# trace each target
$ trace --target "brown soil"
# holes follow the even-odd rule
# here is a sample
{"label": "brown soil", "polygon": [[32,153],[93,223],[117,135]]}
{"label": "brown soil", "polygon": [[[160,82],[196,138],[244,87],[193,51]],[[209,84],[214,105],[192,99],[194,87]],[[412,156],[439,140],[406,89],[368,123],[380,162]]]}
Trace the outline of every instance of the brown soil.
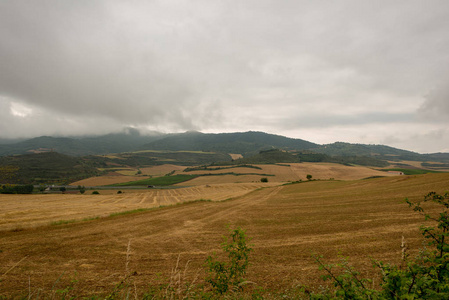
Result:
{"label": "brown soil", "polygon": [[[149,285],[166,282],[179,257],[179,269],[189,263],[183,278],[184,282],[191,282],[197,275],[199,283],[204,277],[204,260],[214,251],[219,252],[223,234],[227,235],[227,224],[233,228],[239,226],[246,230],[254,250],[250,256],[251,265],[247,274],[247,279],[267,288],[288,288],[299,282],[312,285],[324,284],[318,279],[321,273],[310,254],[315,253],[324,255],[326,262],[336,262],[340,250],[365,275],[373,277],[370,258],[399,263],[401,236],[405,237],[412,255],[422,245],[418,227],[424,220],[404,205],[404,197],[417,201],[430,191],[444,192],[448,188],[449,174],[429,174],[416,176],[403,176],[353,181],[315,181],[282,186],[274,186],[248,193],[229,201],[215,202],[198,202],[144,212],[58,226],[41,227],[19,231],[2,232],[0,236],[0,274],[1,278],[0,295],[11,296],[44,294],[67,287],[72,279],[79,280],[74,288],[78,296],[109,293],[128,274],[133,274],[129,279],[133,294],[134,288],[140,296]],[[70,211],[75,206],[90,203],[90,198],[79,197],[66,202],[65,210]],[[137,194],[125,195],[131,203],[142,201],[144,195]],[[118,198],[106,198],[102,209],[116,205]],[[44,198],[37,198],[33,201],[45,206]],[[197,193],[192,187],[191,194]],[[179,191],[180,195],[188,189]]]}

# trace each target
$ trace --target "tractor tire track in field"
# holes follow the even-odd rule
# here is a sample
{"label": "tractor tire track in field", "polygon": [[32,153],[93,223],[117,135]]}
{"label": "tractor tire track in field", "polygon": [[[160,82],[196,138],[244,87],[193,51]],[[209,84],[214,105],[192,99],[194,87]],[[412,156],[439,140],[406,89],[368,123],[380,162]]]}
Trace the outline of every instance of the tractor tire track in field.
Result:
{"label": "tractor tire track in field", "polygon": [[63,195],[59,194],[23,196],[11,195],[2,195],[2,209],[0,213],[0,230],[11,230],[15,228],[26,228],[47,225],[53,222],[68,220],[81,220],[87,218],[103,217],[115,213],[142,208],[159,207],[203,199],[218,201],[242,196],[260,187],[262,184],[238,184],[234,185],[222,184],[221,185],[199,186],[175,189],[157,189],[138,191],[127,191],[119,194],[102,192],[98,195]]}
{"label": "tractor tire track in field", "polygon": [[[185,216],[190,216],[191,213],[184,212],[184,217],[174,218],[174,221],[166,225],[171,228],[169,232],[160,233],[162,235],[158,238],[168,238],[174,240],[176,240],[186,248],[191,247],[191,241],[192,237],[201,232],[207,232],[207,228],[212,223],[226,223],[233,219],[236,216],[244,216],[246,211],[256,204],[263,202],[275,196],[281,191],[282,187],[276,187],[272,188],[268,188],[263,191],[257,191],[249,195],[245,195],[235,199],[223,202],[216,203],[216,205],[208,207],[196,218],[186,218]],[[190,251],[186,251],[183,253],[197,253],[199,250],[195,248]]]}

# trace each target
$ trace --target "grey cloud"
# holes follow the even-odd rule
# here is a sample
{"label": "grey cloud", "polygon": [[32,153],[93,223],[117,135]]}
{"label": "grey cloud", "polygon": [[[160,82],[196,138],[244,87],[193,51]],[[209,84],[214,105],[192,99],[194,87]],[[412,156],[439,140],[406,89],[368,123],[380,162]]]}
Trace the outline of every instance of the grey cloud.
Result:
{"label": "grey cloud", "polygon": [[335,126],[356,126],[370,124],[403,124],[415,122],[415,117],[413,114],[387,113],[376,112],[353,115],[337,115],[324,111],[320,115],[319,113],[312,115],[302,114],[290,119],[283,120],[282,125],[285,128],[294,126],[305,128],[323,128]]}
{"label": "grey cloud", "polygon": [[165,65],[167,58],[161,59],[148,48],[142,48],[138,41],[130,41],[134,45],[122,46],[120,41],[127,36],[117,36],[106,27],[114,25],[111,16],[105,16],[104,7],[81,7],[74,2],[72,6],[58,5],[51,1],[44,1],[47,5],[40,6],[39,0],[35,5],[24,5],[20,1],[1,9],[2,41],[0,45],[2,70],[0,77],[0,88],[3,94],[68,114],[85,114],[107,116],[125,122],[137,122],[142,123],[162,120],[187,122],[180,117],[192,94],[188,83],[176,78],[175,70],[170,70]]}
{"label": "grey cloud", "polygon": [[449,123],[449,84],[445,85],[440,85],[434,89],[425,97],[425,101],[418,111],[422,118],[436,122]]}
{"label": "grey cloud", "polygon": [[[239,123],[247,129],[257,129],[264,123],[271,133],[283,129],[289,121],[296,126],[314,126],[324,128],[338,124],[348,126],[395,121],[404,122],[426,122],[412,115],[422,103],[422,96],[446,75],[449,62],[449,2],[441,0],[426,2],[416,0],[406,1],[274,1],[270,0],[230,1],[106,1],[6,0],[0,2],[0,95],[31,106],[49,116],[56,114],[65,118],[80,132],[97,120],[103,123],[98,128],[115,130],[121,126],[145,127],[163,130],[199,130],[236,128]],[[59,121],[51,117],[41,122],[38,115],[20,119],[21,124],[37,125],[47,132]],[[431,96],[420,111],[447,110],[446,103]],[[18,119],[7,112],[0,112],[6,118]],[[300,122],[296,116],[304,116]]]}

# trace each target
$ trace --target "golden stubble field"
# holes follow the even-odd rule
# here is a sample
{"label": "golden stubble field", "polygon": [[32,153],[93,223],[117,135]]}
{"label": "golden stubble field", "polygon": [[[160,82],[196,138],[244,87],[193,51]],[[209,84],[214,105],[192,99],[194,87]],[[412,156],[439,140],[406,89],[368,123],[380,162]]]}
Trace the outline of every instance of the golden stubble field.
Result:
{"label": "golden stubble field", "polygon": [[154,208],[198,200],[205,200],[220,201],[241,196],[262,187],[273,186],[273,183],[259,183],[223,184],[208,185],[169,189],[144,189],[140,190],[122,189],[123,193],[117,195],[117,190],[99,190],[100,195],[92,195],[89,189],[84,195],[78,194],[49,194],[15,195],[0,194],[0,231],[11,230],[18,230],[51,224],[53,222],[73,220],[82,220],[87,218],[104,217],[111,214],[139,209]]}
{"label": "golden stubble field", "polygon": [[[242,167],[238,167],[230,168],[225,165],[223,169],[217,170],[202,170],[186,172],[183,171],[186,167],[169,164],[144,168],[140,169],[143,175],[137,176],[133,176],[137,171],[137,169],[123,170],[114,172],[114,175],[97,176],[72,183],[71,185],[91,186],[108,185],[144,179],[145,175],[158,176],[163,176],[174,171],[174,174],[187,174],[198,175],[211,174],[215,176],[202,176],[184,183],[177,184],[178,186],[205,185],[209,184],[258,182],[263,177],[267,177],[270,182],[285,183],[290,181],[305,180],[308,174],[312,175],[314,179],[323,179],[327,180],[331,178],[338,180],[352,180],[365,178],[375,176],[393,176],[392,174],[367,167],[359,166],[345,166],[340,164],[326,163],[291,163],[293,164],[265,165],[254,165],[261,169]],[[235,173],[232,175],[226,175],[216,176],[225,173]]]}
{"label": "golden stubble field", "polygon": [[[449,188],[449,174],[429,174],[416,176],[399,176],[364,180],[342,181],[314,181],[282,186],[270,186],[237,196],[233,200],[214,202],[195,202],[138,213],[105,218],[57,226],[45,226],[15,231],[2,231],[0,237],[0,295],[12,296],[45,293],[68,286],[73,279],[79,280],[74,287],[77,295],[102,294],[110,292],[128,274],[133,274],[129,279],[140,294],[151,284],[161,283],[169,277],[179,258],[179,268],[183,269],[189,263],[182,280],[189,283],[198,276],[197,283],[204,278],[203,266],[206,257],[215,251],[219,253],[222,236],[227,234],[227,224],[233,228],[239,226],[246,230],[253,246],[247,278],[263,287],[275,288],[287,288],[300,283],[312,285],[320,285],[318,267],[311,257],[312,253],[323,254],[327,262],[336,262],[339,252],[350,257],[350,261],[368,276],[373,276],[370,258],[399,263],[401,255],[401,237],[405,236],[410,253],[416,253],[421,244],[421,237],[417,229],[424,220],[410,210],[404,202],[405,196],[417,201],[430,191],[442,193]],[[64,208],[69,211],[76,206],[77,199],[73,198],[72,205]],[[143,199],[137,192],[135,198]]]}

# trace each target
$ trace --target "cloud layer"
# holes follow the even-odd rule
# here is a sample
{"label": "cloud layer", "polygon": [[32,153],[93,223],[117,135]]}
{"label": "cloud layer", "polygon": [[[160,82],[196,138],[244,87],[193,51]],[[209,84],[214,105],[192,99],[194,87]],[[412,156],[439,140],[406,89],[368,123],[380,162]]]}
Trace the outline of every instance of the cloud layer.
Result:
{"label": "cloud layer", "polygon": [[447,72],[449,61],[449,3],[445,1],[374,1],[347,0],[335,2],[323,1],[171,1],[72,1],[40,0],[34,1],[6,0],[0,2],[0,137],[21,137],[48,134],[99,134],[119,130],[126,126],[171,132],[189,130],[213,132],[259,130],[301,138],[320,143],[339,141],[367,143],[383,143],[421,152],[449,151],[449,92]]}

